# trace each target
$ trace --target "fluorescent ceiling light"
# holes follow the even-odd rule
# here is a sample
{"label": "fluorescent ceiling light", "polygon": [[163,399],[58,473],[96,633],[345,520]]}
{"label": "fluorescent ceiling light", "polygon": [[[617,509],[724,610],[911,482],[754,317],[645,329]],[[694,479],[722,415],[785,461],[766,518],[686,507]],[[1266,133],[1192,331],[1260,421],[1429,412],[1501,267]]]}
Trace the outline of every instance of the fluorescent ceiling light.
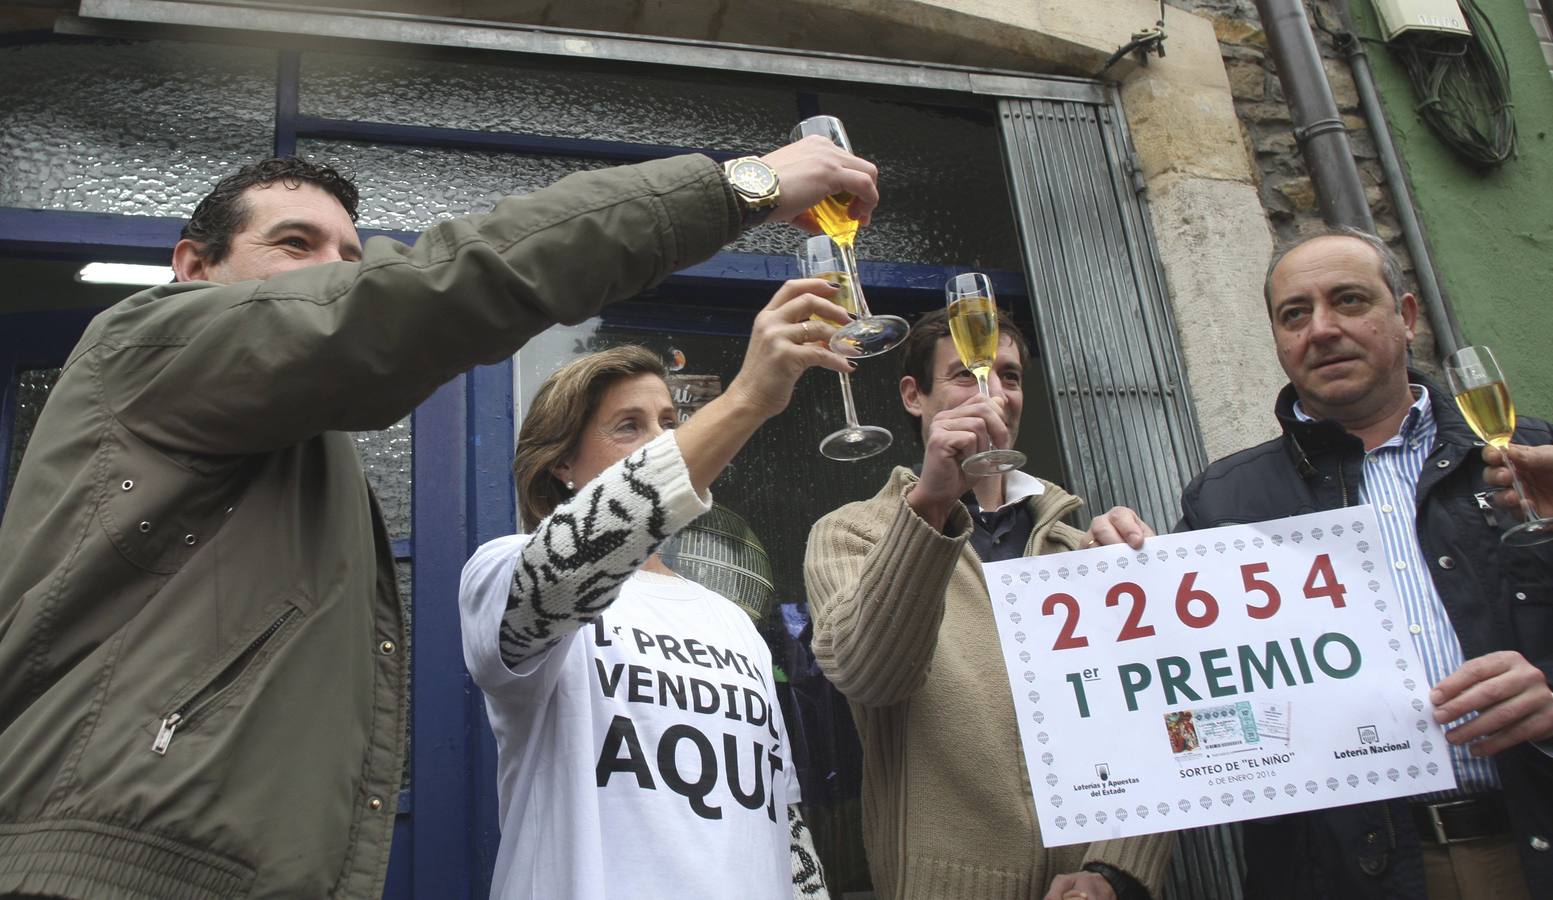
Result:
{"label": "fluorescent ceiling light", "polygon": [[87,283],[134,285],[156,285],[170,283],[175,276],[171,267],[146,265],[93,262],[85,265],[76,275],[76,280]]}

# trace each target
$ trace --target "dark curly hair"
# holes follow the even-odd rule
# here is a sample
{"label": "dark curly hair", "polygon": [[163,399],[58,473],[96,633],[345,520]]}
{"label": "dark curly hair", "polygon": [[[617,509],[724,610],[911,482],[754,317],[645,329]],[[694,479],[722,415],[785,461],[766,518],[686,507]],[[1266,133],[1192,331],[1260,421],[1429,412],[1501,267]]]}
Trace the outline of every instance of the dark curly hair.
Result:
{"label": "dark curly hair", "polygon": [[236,173],[220,180],[209,194],[200,202],[179,236],[197,242],[199,256],[211,264],[220,263],[229,252],[231,237],[245,228],[249,210],[243,194],[250,188],[281,182],[293,190],[305,182],[315,185],[336,198],[354,223],[358,217],[359,192],[351,180],[330,166],[315,164],[296,156],[271,158],[243,167]]}

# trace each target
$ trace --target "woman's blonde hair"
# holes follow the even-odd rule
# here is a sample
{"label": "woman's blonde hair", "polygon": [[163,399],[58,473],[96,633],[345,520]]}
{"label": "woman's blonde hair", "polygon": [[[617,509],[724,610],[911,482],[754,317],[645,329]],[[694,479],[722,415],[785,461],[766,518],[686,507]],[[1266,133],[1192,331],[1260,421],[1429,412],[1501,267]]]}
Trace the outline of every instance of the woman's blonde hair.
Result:
{"label": "woman's blonde hair", "polygon": [[659,355],[639,345],[623,345],[574,358],[550,375],[538,390],[521,424],[513,466],[522,529],[529,532],[573,493],[551,471],[575,456],[584,428],[596,412],[605,389],[625,378],[649,373],[667,380],[667,370]]}

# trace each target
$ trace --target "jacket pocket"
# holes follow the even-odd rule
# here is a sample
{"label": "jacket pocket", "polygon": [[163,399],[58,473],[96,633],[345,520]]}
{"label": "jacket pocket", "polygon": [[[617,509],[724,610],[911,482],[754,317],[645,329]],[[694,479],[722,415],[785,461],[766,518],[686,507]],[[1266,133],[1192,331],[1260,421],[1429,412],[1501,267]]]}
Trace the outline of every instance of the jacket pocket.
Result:
{"label": "jacket pocket", "polygon": [[176,733],[197,727],[202,718],[224,706],[252,676],[257,673],[296,627],[303,616],[293,597],[271,623],[248,642],[237,645],[237,649],[214,667],[214,673],[183,692],[167,704],[167,711],[156,726],[156,735],[150,749],[158,755],[167,755]]}
{"label": "jacket pocket", "polygon": [[160,574],[175,574],[216,535],[240,492],[253,461],[234,458],[219,461],[172,458],[142,440],[117,422],[106,433],[95,467],[101,493],[98,515],[105,533],[126,560],[145,571]]}

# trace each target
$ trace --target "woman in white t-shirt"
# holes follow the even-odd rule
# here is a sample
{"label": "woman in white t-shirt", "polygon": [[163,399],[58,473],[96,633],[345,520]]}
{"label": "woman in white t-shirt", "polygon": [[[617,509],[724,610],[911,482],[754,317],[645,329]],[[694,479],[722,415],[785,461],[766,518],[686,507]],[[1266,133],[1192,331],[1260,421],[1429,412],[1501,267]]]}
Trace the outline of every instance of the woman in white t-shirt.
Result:
{"label": "woman in white t-shirt", "polygon": [[709,485],[761,424],[787,407],[795,380],[811,365],[849,372],[854,366],[825,344],[835,329],[812,316],[844,322],[827,281],[786,282],[757,317],[741,371],[725,391],[678,428],[662,360],[642,347],[621,347],[580,357],[554,373],[539,390],[522,424],[514,467],[524,533],[483,545],[465,566],[459,593],[465,663],[484,694],[497,743],[501,841],[493,879],[492,898],[733,898],[763,900],[828,896],[798,810],[799,791],[790,747],[772,682],[770,653],[746,614],[729,600],[673,574],[656,553],[666,539],[711,507]]}

